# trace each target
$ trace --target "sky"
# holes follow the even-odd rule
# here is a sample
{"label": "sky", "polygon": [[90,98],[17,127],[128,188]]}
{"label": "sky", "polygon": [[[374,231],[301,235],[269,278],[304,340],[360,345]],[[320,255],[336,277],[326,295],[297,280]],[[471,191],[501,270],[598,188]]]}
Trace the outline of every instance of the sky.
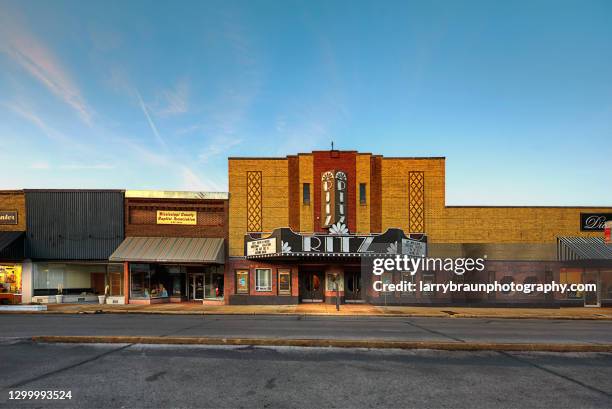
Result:
{"label": "sky", "polygon": [[14,1],[0,0],[0,188],[98,188],[227,191],[227,156],[276,156],[329,149],[332,140],[336,148],[394,156],[446,156],[446,201],[448,205],[612,205],[612,4],[609,0],[447,1],[260,1]]}

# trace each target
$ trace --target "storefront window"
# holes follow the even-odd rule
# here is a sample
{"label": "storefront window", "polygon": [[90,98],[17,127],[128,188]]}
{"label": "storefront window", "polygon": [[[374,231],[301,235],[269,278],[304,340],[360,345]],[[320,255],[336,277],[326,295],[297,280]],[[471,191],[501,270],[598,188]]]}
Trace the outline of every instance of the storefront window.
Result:
{"label": "storefront window", "polygon": [[146,299],[150,298],[150,273],[148,264],[130,264],[129,268],[130,274],[130,298],[139,299]]}
{"label": "storefront window", "polygon": [[249,271],[247,270],[238,270],[235,272],[236,278],[236,294],[249,294]]}
{"label": "storefront window", "polygon": [[205,274],[205,298],[212,299],[223,298],[224,294],[224,277],[223,270],[215,266],[216,267],[209,267],[207,272]]}
{"label": "storefront window", "polygon": [[[560,274],[560,280],[561,284],[582,284],[582,269],[561,269]],[[566,293],[568,299],[582,299],[584,294],[581,292],[573,291],[569,291]]]}
{"label": "storefront window", "polygon": [[9,294],[21,294],[21,265],[13,264],[7,264],[5,265],[0,265],[0,293]]}
{"label": "storefront window", "polygon": [[290,270],[286,269],[278,269],[278,295],[291,295],[291,274]]}
{"label": "storefront window", "polygon": [[256,269],[256,286],[255,290],[259,292],[264,292],[272,290],[271,277],[271,269]]}
{"label": "storefront window", "polygon": [[58,294],[58,289],[62,289],[62,295],[76,295],[89,301],[88,296],[104,295],[107,282],[107,264],[82,264],[60,263],[33,263],[33,296],[49,296]]}

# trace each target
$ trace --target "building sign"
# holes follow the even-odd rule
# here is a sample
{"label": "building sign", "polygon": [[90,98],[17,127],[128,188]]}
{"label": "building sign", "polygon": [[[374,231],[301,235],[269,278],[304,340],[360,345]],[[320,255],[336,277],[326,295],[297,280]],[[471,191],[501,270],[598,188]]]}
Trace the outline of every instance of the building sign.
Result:
{"label": "building sign", "polygon": [[17,225],[18,223],[18,212],[16,211],[0,211],[0,225]]}
{"label": "building sign", "polygon": [[186,225],[197,225],[197,211],[177,211],[157,210],[157,224]]}
{"label": "building sign", "polygon": [[612,239],[611,235],[612,231],[612,220],[610,220],[605,223],[604,236],[604,242],[609,245],[612,244]]}
{"label": "building sign", "polygon": [[331,170],[322,173],[321,180],[321,228],[329,228],[334,225],[339,226],[345,226],[347,222],[348,199],[347,188],[347,177],[346,173],[342,171]]}
{"label": "building sign", "polygon": [[[408,238],[401,229],[389,229],[384,233],[376,235],[332,234],[317,233],[313,234],[298,234],[287,228],[281,228],[273,231],[271,235],[266,238],[253,237],[247,234],[245,238],[245,252],[247,257],[282,257],[305,256],[335,256],[339,257],[354,256],[365,256],[398,255],[406,254],[413,257],[425,257],[427,250],[427,237],[423,234],[411,234]],[[276,242],[280,243],[280,248],[276,248]]]}
{"label": "building sign", "polygon": [[581,213],[580,215],[581,231],[604,231],[605,224],[607,220],[612,220],[612,213]]}
{"label": "building sign", "polygon": [[277,252],[276,243],[276,238],[268,238],[266,239],[251,241],[247,243],[247,256],[257,256],[264,255],[273,254]]}

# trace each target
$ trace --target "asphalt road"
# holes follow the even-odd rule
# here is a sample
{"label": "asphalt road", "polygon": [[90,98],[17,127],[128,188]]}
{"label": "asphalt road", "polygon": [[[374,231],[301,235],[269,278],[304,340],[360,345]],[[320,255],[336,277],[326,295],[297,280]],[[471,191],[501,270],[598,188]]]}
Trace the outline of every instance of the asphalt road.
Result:
{"label": "asphalt road", "polygon": [[[508,407],[535,408],[612,408],[612,354],[499,353],[495,352],[468,353],[460,352],[299,348],[209,347],[201,346],[34,344],[27,341],[5,341],[0,346],[0,407],[15,408],[27,407],[130,408],[192,407],[273,408],[379,407],[484,408]],[[57,390],[71,391],[72,399],[57,401],[9,401],[9,391]]]}
{"label": "asphalt road", "polygon": [[251,337],[341,339],[377,339],[386,340],[482,342],[522,342],[588,343],[599,344],[612,342],[612,321],[579,320],[475,319],[442,318],[332,317],[308,316],[304,317],[286,316],[171,315],[120,314],[0,314],[0,339],[20,338],[36,335],[108,335],[198,337]]}

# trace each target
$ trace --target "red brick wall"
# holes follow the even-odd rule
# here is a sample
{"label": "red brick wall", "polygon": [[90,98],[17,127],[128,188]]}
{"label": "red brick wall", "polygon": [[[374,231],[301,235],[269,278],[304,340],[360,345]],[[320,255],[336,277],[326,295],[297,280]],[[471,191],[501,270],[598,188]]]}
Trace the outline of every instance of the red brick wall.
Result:
{"label": "red brick wall", "polygon": [[330,170],[340,170],[346,173],[348,181],[347,185],[348,195],[348,219],[347,228],[353,233],[356,229],[356,194],[355,190],[356,170],[356,151],[313,151],[313,192],[312,190],[315,219],[314,217],[314,225],[315,231],[321,232],[325,231],[321,227],[321,176],[323,172]]}
{"label": "red brick wall", "polygon": [[[187,200],[179,199],[158,199],[128,198],[125,202],[125,236],[162,237],[215,237],[228,238],[227,216],[228,212],[228,201],[218,200],[194,199]],[[156,210],[174,210],[197,211],[197,225],[156,225]]]}

